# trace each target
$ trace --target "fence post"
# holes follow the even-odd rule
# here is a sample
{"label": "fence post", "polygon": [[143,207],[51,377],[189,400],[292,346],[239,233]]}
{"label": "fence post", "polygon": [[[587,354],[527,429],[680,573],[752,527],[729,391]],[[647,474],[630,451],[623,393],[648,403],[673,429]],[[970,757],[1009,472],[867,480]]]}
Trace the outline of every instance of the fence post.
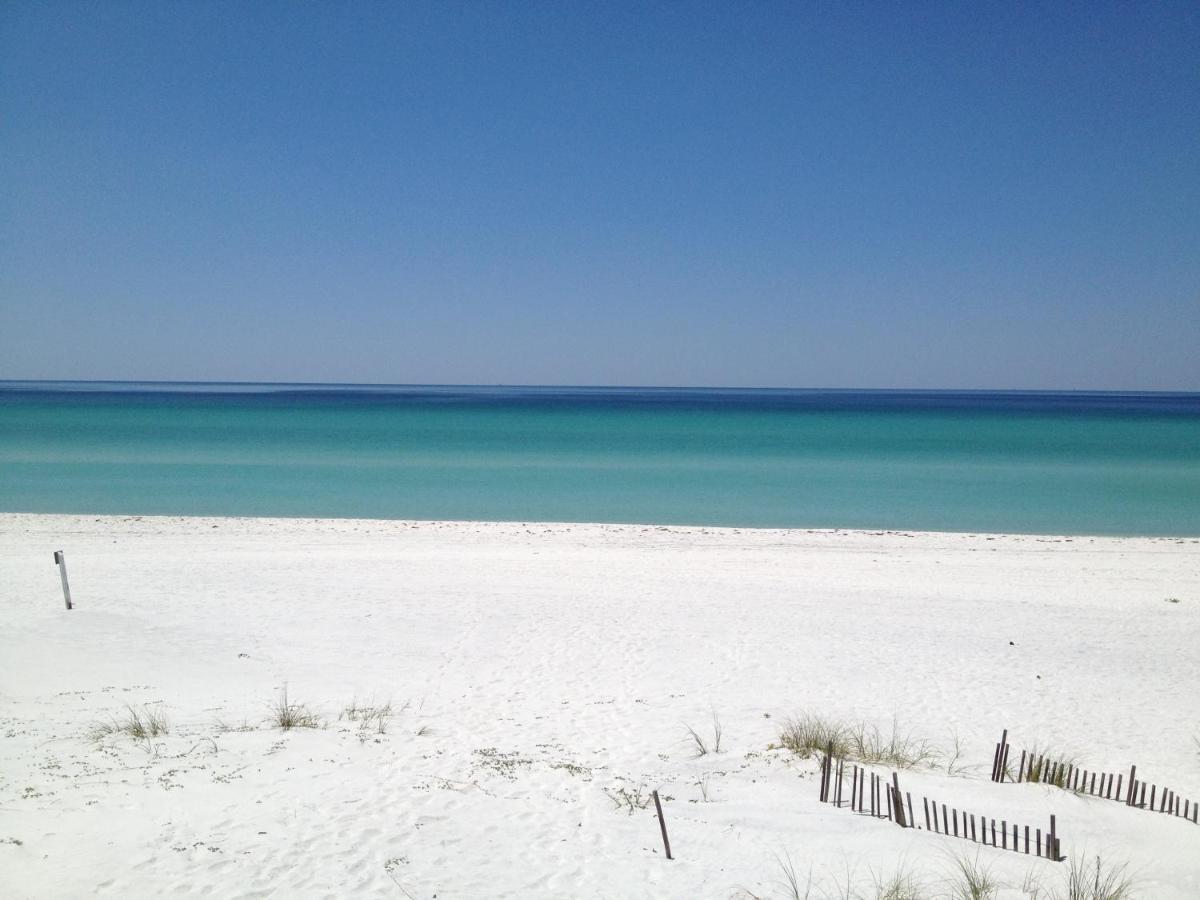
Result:
{"label": "fence post", "polygon": [[66,609],[71,611],[73,607],[68,581],[68,578],[65,563],[65,556],[62,550],[54,551],[54,560],[59,568]]}
{"label": "fence post", "polygon": [[652,793],[660,825],[661,835],[663,840],[666,858],[669,860],[673,859],[671,852],[667,831],[658,792],[655,789]]}
{"label": "fence post", "polygon": [[895,799],[896,815],[896,821],[902,827],[907,827],[907,823],[902,802],[902,797],[898,782],[898,775],[893,771],[893,786]]}
{"label": "fence post", "polygon": [[1003,729],[1001,741],[996,746],[993,760],[992,779],[993,783],[1003,781],[1002,760],[1007,748],[1007,729]]}

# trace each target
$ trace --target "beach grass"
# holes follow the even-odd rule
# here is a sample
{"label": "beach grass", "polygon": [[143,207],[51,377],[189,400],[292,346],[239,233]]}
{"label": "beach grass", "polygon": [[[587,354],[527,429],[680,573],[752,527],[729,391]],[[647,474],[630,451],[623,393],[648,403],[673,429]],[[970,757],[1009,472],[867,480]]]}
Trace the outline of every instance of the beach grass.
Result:
{"label": "beach grass", "polygon": [[812,873],[810,868],[802,887],[800,878],[789,855],[782,857],[777,857],[778,864],[781,870],[788,900],[810,900],[812,888]]}
{"label": "beach grass", "polygon": [[652,800],[652,794],[644,784],[639,784],[631,788],[621,785],[611,788],[606,788],[602,790],[613,803],[616,809],[625,809],[630,816],[636,811],[647,809]]}
{"label": "beach grass", "polygon": [[874,892],[872,900],[921,900],[929,896],[925,888],[913,872],[902,867],[886,874],[880,873],[872,873]]}
{"label": "beach grass", "polygon": [[1099,855],[1093,859],[1082,857],[1072,857],[1069,863],[1065,893],[1053,893],[1054,900],[1131,900],[1135,896],[1133,880],[1128,873],[1127,866],[1123,864],[1107,864]]}
{"label": "beach grass", "polygon": [[[980,861],[979,856],[955,855],[950,872],[944,879],[930,880],[904,862],[890,870],[870,870],[869,880],[857,877],[849,863],[841,876],[832,882],[814,876],[812,866],[802,877],[790,854],[775,855],[780,875],[774,882],[782,888],[778,895],[793,900],[931,900],[995,900],[1006,892],[1017,892],[1030,900],[1133,900],[1135,887],[1124,864],[1108,864],[1100,857],[1073,856],[1067,868],[1055,873],[1054,881],[1062,878],[1057,888],[1044,888],[1044,873],[1032,870],[1026,874],[1019,887],[996,876],[990,867]],[[766,900],[760,895],[743,888],[736,894],[751,900]]]}
{"label": "beach grass", "polygon": [[[393,708],[390,701],[379,705],[373,701],[362,705],[354,697],[350,704],[345,707],[339,717],[358,724],[360,732],[373,732],[381,735],[386,733],[390,720],[393,715]],[[407,709],[408,704],[404,704],[400,711]]]}
{"label": "beach grass", "polygon": [[[1064,789],[1069,789],[1068,775],[1071,770],[1079,767],[1080,759],[1079,755],[1066,753],[1050,747],[1039,747],[1036,743],[1028,755],[1030,761],[1022,779],[1027,782],[1047,784]],[[1017,775],[1010,760],[1005,772],[1006,777],[1014,781]]]}
{"label": "beach grass", "polygon": [[286,683],[281,690],[280,695],[270,709],[270,720],[273,725],[285,731],[297,728],[319,728],[323,723],[319,716],[303,704],[292,703],[289,699]]}
{"label": "beach grass", "polygon": [[687,739],[691,744],[697,758],[707,755],[710,751],[714,753],[722,752],[723,727],[717,711],[713,710],[711,715],[713,736],[711,746],[701,733],[691,726],[685,723],[684,727],[687,733]]}
{"label": "beach grass", "polygon": [[831,751],[835,757],[857,760],[869,764],[884,764],[904,768],[933,764],[940,756],[939,751],[928,741],[902,729],[897,719],[893,719],[890,729],[886,732],[864,722],[850,723],[813,714],[805,714],[786,721],[779,735],[779,744],[802,758]]}
{"label": "beach grass", "polygon": [[996,896],[1002,885],[987,866],[981,863],[978,854],[973,857],[962,855],[955,856],[953,869],[947,884],[948,897],[952,900],[991,900]]}
{"label": "beach grass", "polygon": [[115,716],[108,720],[95,722],[90,727],[88,733],[89,740],[98,742],[111,735],[124,734],[136,740],[146,740],[167,734],[170,730],[170,722],[162,708],[156,705],[146,705],[139,707],[127,704],[125,714],[120,717]]}

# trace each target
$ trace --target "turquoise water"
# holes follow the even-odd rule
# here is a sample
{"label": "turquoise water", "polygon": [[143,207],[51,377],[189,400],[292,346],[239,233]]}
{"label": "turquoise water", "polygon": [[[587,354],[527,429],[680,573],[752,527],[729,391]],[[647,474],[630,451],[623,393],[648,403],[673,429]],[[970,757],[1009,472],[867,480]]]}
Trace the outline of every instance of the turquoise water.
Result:
{"label": "turquoise water", "polygon": [[1153,394],[331,387],[312,385],[185,385],[0,382],[0,510],[27,512],[570,521],[1088,534],[1200,535],[1200,394]]}

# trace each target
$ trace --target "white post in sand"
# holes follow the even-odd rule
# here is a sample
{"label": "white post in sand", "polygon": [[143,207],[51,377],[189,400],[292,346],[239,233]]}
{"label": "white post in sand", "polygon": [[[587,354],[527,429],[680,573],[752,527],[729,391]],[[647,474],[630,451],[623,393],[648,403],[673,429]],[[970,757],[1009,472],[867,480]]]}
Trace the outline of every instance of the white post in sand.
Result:
{"label": "white post in sand", "polygon": [[67,610],[73,609],[65,563],[65,559],[63,551],[59,550],[54,552],[54,559],[60,570],[63,593]]}

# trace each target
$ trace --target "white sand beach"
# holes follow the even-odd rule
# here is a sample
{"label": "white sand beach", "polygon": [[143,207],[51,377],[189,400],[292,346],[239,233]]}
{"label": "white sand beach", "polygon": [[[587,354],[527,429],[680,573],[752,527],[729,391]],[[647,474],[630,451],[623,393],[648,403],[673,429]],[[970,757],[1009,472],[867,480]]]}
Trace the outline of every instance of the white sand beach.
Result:
{"label": "white sand beach", "polygon": [[[779,860],[789,860],[814,897],[831,896],[848,881],[868,896],[872,881],[904,868],[940,897],[956,854],[977,857],[1019,897],[1028,874],[1059,890],[1068,865],[907,828],[817,802],[817,761],[774,746],[788,717],[809,713],[902,730],[941,748],[937,763],[899,771],[905,790],[1010,821],[1041,826],[1054,814],[1065,855],[1127,865],[1140,897],[1179,900],[1200,896],[1200,825],[1043,785],[990,783],[992,747],[1006,727],[1014,747],[1053,747],[1093,770],[1127,772],[1200,800],[1200,540],[527,524],[7,515],[0,519],[0,895],[5,897],[154,896],[283,897],[791,897]],[[94,732],[130,706],[162,711],[170,731],[148,739]],[[269,719],[284,685],[290,700],[320,717],[320,727],[279,730]],[[674,860],[665,859],[653,806],[640,807],[654,788],[663,796]],[[76,610],[65,611],[53,551],[64,549]],[[392,706],[382,732],[346,707]],[[700,756],[685,726],[700,733],[710,752]],[[955,733],[963,754],[951,765]]]}

